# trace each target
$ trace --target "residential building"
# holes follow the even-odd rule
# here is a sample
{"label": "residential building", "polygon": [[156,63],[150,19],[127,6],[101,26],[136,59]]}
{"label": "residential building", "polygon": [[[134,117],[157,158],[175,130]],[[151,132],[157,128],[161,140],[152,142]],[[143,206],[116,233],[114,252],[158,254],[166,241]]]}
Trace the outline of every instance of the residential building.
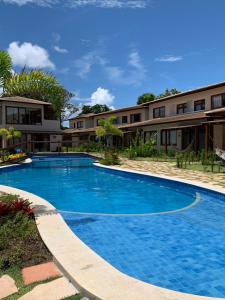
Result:
{"label": "residential building", "polygon": [[22,136],[18,141],[6,140],[3,136],[0,141],[2,147],[9,147],[12,143],[14,144],[19,143],[21,148],[28,149],[28,151],[56,151],[59,146],[61,146],[62,132],[59,119],[55,115],[51,104],[46,102],[22,97],[15,96],[17,97],[4,97],[0,98],[0,128],[8,128],[12,127],[22,132]]}
{"label": "residential building", "polygon": [[92,143],[96,141],[95,131],[99,124],[99,120],[111,116],[116,116],[115,125],[122,129],[124,133],[123,137],[118,143],[118,137],[113,142],[117,144],[127,146],[131,143],[133,138],[137,135],[145,140],[151,138],[155,138],[157,147],[163,149],[185,150],[191,148],[197,151],[204,149],[207,150],[215,148],[225,149],[225,82],[215,84],[184,92],[140,105],[119,109],[104,113],[83,115],[74,118],[70,120],[70,129],[65,131],[72,136],[73,145],[75,146],[86,143]]}

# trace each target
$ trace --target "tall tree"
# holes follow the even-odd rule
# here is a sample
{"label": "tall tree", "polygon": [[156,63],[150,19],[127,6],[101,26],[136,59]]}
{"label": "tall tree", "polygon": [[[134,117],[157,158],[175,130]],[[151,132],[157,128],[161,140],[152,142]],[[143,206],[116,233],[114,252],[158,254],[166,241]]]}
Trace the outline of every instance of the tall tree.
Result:
{"label": "tall tree", "polygon": [[95,113],[94,114],[110,111],[111,110],[107,105],[97,104],[96,104],[92,106],[90,105],[84,105],[82,108],[81,114]]}
{"label": "tall tree", "polygon": [[168,87],[165,91],[158,96],[157,95],[157,99],[163,98],[166,97],[180,93],[181,92],[176,89],[177,88],[168,89]]}
{"label": "tall tree", "polygon": [[4,92],[5,84],[6,80],[10,78],[12,74],[11,73],[12,67],[12,63],[11,58],[7,52],[5,51],[0,51],[0,87],[2,91],[3,94]]}
{"label": "tall tree", "polygon": [[148,102],[150,102],[156,99],[156,96],[152,93],[144,93],[144,94],[138,97],[137,103],[138,105]]}
{"label": "tall tree", "polygon": [[77,111],[76,107],[70,103],[70,101],[72,94],[64,88],[52,74],[46,73],[41,70],[33,70],[29,71],[23,70],[21,73],[12,75],[10,78],[7,78],[4,84],[4,96],[20,96],[34,99],[48,102],[52,104],[55,112],[58,117],[68,115],[69,110],[71,114]]}

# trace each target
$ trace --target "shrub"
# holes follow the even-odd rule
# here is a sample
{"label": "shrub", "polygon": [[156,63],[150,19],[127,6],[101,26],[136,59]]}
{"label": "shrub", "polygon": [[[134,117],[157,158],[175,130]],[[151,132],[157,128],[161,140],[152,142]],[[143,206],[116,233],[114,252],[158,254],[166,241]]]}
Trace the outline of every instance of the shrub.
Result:
{"label": "shrub", "polygon": [[26,252],[26,248],[24,246],[24,242],[34,238],[36,234],[36,226],[34,221],[26,215],[20,212],[14,215],[8,215],[7,219],[5,217],[2,225],[1,223],[0,230],[0,268],[3,269],[7,268],[15,264],[19,265],[21,261]]}
{"label": "shrub", "polygon": [[26,156],[26,154],[24,153],[18,153],[14,154],[10,154],[8,157],[8,160],[16,160],[21,158],[25,158]]}
{"label": "shrub", "polygon": [[22,199],[15,195],[1,195],[0,198],[0,216],[4,216],[10,214],[14,214],[19,212],[26,215],[30,217],[33,217],[33,210],[30,205],[32,204],[27,200]]}
{"label": "shrub", "polygon": [[116,152],[112,150],[110,151],[106,151],[104,154],[104,159],[101,159],[100,162],[101,164],[108,165],[117,165],[121,162],[119,162],[119,158],[117,152]]}

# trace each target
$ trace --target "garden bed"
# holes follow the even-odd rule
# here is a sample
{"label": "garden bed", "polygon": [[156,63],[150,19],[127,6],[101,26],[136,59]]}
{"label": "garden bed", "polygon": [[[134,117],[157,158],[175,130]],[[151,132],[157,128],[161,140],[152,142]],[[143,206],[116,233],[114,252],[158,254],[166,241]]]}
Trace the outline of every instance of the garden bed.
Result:
{"label": "garden bed", "polygon": [[31,290],[36,285],[34,284],[24,286],[21,273],[22,268],[50,261],[52,260],[52,255],[48,250],[41,238],[37,229],[32,209],[30,207],[30,203],[21,199],[15,195],[10,195],[1,193],[0,196],[0,277],[6,274],[10,276],[14,279],[19,290],[17,294],[7,297],[8,300],[17,299],[22,295]]}

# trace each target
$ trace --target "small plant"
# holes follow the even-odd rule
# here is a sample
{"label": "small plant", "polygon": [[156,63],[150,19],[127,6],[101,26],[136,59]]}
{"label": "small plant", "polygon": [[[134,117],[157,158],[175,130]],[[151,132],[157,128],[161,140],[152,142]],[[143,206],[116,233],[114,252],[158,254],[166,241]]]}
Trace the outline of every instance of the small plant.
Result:
{"label": "small plant", "polygon": [[120,163],[118,155],[115,151],[106,151],[104,154],[104,158],[100,160],[100,163],[106,165],[118,165]]}
{"label": "small plant", "polygon": [[21,213],[26,215],[29,217],[33,217],[33,210],[30,205],[32,204],[27,200],[22,199],[15,195],[3,195],[1,196],[0,197],[0,216],[5,216],[10,214]]}

